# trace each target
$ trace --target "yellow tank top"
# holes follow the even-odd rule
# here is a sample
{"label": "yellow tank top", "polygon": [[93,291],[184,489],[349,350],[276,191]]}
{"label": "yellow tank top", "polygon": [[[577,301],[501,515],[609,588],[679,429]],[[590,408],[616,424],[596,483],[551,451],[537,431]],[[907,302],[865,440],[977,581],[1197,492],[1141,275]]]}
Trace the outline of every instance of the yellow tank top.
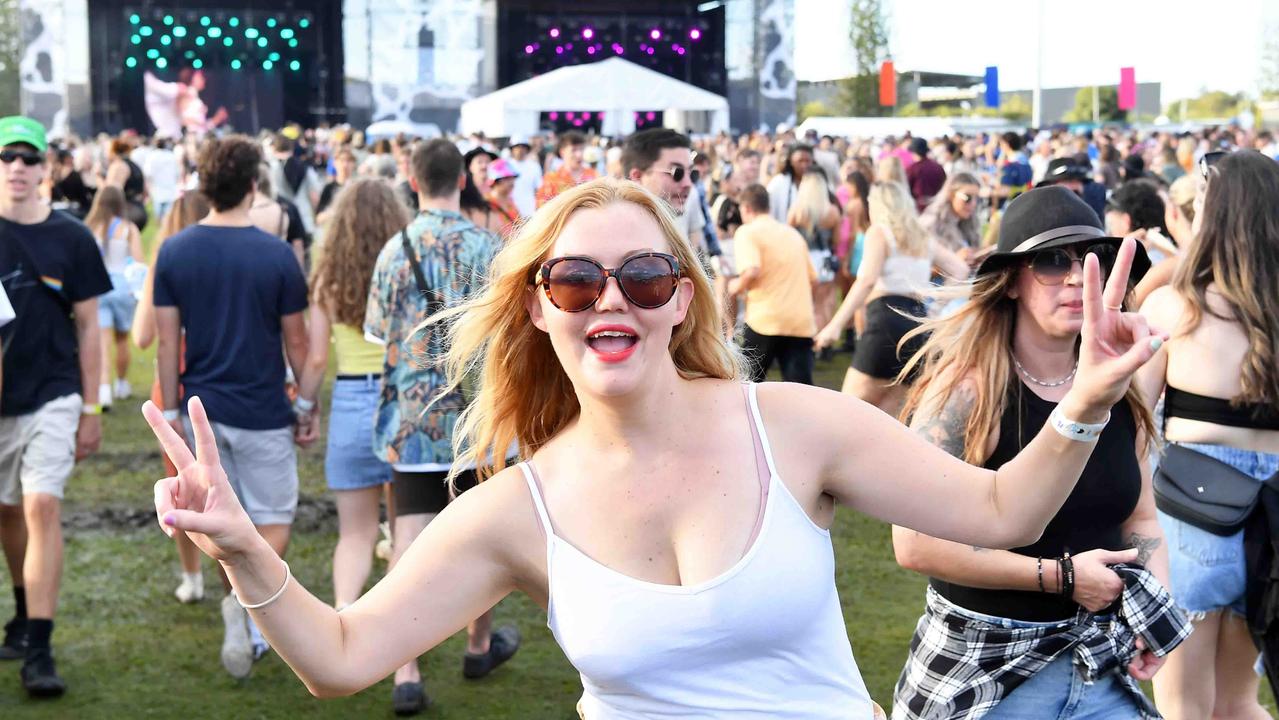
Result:
{"label": "yellow tank top", "polygon": [[331,330],[337,365],[337,374],[345,375],[381,374],[383,370],[384,356],[384,348],[365,339],[361,330],[345,324],[334,323]]}

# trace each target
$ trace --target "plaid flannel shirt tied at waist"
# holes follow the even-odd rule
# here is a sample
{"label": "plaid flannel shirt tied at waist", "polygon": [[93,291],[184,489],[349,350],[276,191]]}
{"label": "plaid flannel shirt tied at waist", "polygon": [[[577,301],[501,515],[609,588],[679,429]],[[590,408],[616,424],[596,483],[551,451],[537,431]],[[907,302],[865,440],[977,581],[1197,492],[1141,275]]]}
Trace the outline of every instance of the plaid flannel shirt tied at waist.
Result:
{"label": "plaid flannel shirt tied at waist", "polygon": [[1169,592],[1141,566],[1121,564],[1113,567],[1124,583],[1117,615],[1093,615],[1082,608],[1073,620],[1030,627],[1004,627],[984,621],[980,617],[948,601],[930,587],[927,592],[927,607],[912,639],[910,656],[896,687],[892,717],[896,720],[976,720],[994,708],[1002,698],[1063,654],[1072,651],[1076,669],[1088,684],[1108,673],[1116,673],[1146,719],[1161,717],[1126,668],[1137,652],[1135,641],[1139,636],[1149,650],[1162,658],[1180,644],[1193,630],[1187,616],[1175,606]]}

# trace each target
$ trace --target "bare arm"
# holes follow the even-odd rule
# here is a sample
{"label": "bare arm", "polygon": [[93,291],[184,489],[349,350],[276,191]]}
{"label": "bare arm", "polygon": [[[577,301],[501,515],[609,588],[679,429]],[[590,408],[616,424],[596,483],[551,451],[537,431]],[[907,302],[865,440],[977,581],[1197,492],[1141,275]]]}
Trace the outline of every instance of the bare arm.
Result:
{"label": "bare arm", "polygon": [[295,378],[301,378],[306,369],[309,343],[304,312],[300,311],[281,317],[281,324],[285,353]]}
{"label": "bare arm", "polygon": [[[101,331],[98,324],[98,301],[96,297],[76,302],[73,307],[77,335],[82,399],[85,405],[97,405],[99,401],[98,393],[102,361],[101,340]],[[78,425],[76,457],[78,461],[97,451],[101,440],[101,415],[82,415]]]}
{"label": "bare arm", "polygon": [[888,252],[887,241],[879,229],[873,227],[866,233],[864,253],[861,264],[857,271],[856,279],[833,317],[819,333],[817,339],[818,349],[834,343],[852,320],[857,311],[861,309],[880,278]]}
{"label": "bare arm", "polygon": [[161,408],[165,410],[177,410],[180,405],[179,382],[181,323],[179,309],[173,306],[155,308],[156,332],[158,343],[156,359],[157,365],[157,372],[161,393]]}
{"label": "bare arm", "polygon": [[933,240],[932,244],[934,265],[951,281],[962,281],[967,279],[970,273],[969,264],[956,253]]}
{"label": "bare arm", "polygon": [[761,270],[757,267],[749,267],[741,271],[739,275],[730,280],[728,286],[728,292],[734,296],[742,294],[750,290],[758,281]]}
{"label": "bare arm", "polygon": [[317,300],[310,305],[309,316],[308,347],[302,373],[297,375],[299,379],[298,396],[308,401],[315,402],[327,368],[331,331],[330,320],[322,304]]}

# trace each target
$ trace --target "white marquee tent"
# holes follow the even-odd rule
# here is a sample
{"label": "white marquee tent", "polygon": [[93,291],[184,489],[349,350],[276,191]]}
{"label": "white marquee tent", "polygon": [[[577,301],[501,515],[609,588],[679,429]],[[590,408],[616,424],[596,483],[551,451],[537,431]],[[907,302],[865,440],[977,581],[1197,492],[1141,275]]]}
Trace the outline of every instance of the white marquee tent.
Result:
{"label": "white marquee tent", "polygon": [[493,138],[536,134],[539,130],[540,114],[544,112],[604,112],[602,134],[613,136],[628,134],[635,129],[634,112],[663,111],[665,124],[680,130],[691,129],[700,132],[717,132],[728,129],[729,108],[726,98],[615,56],[597,63],[566,66],[464,103],[461,108],[460,131],[464,133],[481,132]]}

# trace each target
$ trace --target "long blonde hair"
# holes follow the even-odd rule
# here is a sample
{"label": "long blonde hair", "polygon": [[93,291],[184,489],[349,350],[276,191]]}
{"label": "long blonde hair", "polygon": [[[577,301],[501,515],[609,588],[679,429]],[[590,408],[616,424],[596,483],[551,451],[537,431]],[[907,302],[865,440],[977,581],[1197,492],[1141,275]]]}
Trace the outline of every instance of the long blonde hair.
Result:
{"label": "long blonde hair", "polygon": [[872,186],[867,200],[871,225],[885,225],[892,233],[896,250],[905,254],[918,257],[927,254],[931,239],[920,223],[914,201],[905,186],[899,183],[877,181]]}
{"label": "long blonde hair", "polygon": [[677,370],[683,379],[705,378],[738,379],[744,375],[741,355],[722,337],[719,305],[712,286],[695,253],[664,202],[634,182],[604,178],[578,186],[557,196],[528,220],[494,257],[484,291],[470,300],[427,319],[424,324],[445,323],[449,345],[443,360],[449,383],[439,397],[477,381],[478,386],[454,430],[455,471],[473,462],[482,480],[503,469],[508,448],[517,443],[522,457],[529,457],[567,426],[581,410],[573,387],[558,359],[547,334],[533,326],[524,303],[537,269],[549,256],[570,217],[579,210],[598,209],[625,202],[641,208],[657,223],[682,271],[694,284],[694,294],[685,320],[673,329],[669,350]]}
{"label": "long blonde hair", "polygon": [[904,165],[899,157],[895,155],[887,155],[879,160],[875,167],[875,182],[892,182],[902,184],[904,187],[907,181]]}
{"label": "long blonde hair", "polygon": [[[1007,267],[981,275],[968,285],[969,299],[953,314],[924,322],[904,336],[899,348],[916,336],[925,335],[927,339],[917,354],[910,358],[897,379],[898,383],[912,382],[900,418],[907,424],[928,397],[931,409],[943,408],[966,377],[974,379],[975,398],[964,428],[964,462],[981,467],[987,460],[987,442],[999,426],[1010,399],[1009,389],[1015,376],[1011,361],[1017,302],[1007,294],[1015,283],[1020,265],[1013,263]],[[1149,444],[1156,437],[1153,420],[1134,383],[1124,396],[1139,429]],[[1128,305],[1131,295],[1122,304]],[[953,295],[961,290],[951,289]]]}
{"label": "long blonde hair", "polygon": [[828,187],[823,175],[816,171],[810,171],[804,175],[801,181],[792,206],[795,212],[794,219],[797,228],[807,236],[811,236],[824,215],[830,206],[829,192]]}

